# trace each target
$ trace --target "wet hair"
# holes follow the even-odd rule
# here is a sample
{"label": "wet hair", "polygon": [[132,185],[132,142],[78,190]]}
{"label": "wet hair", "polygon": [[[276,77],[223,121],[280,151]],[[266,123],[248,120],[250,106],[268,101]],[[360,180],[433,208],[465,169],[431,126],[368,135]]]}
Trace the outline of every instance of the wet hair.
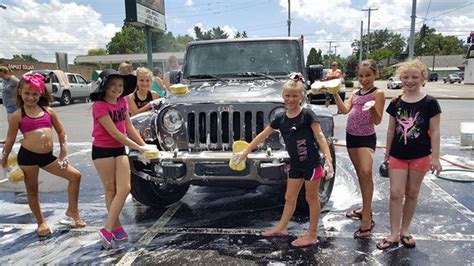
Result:
{"label": "wet hair", "polygon": [[138,69],[137,67],[136,73],[137,79],[139,75],[145,75],[149,77],[151,79],[153,78],[153,74],[152,71],[145,67],[139,67]]}
{"label": "wet hair", "polygon": [[121,75],[125,75],[132,74],[133,72],[133,67],[128,61],[124,61],[119,65],[118,70]]}
{"label": "wet hair", "polygon": [[426,65],[419,60],[417,59],[408,59],[401,64],[396,71],[396,75],[399,77],[400,77],[402,73],[409,70],[410,69],[414,69],[419,70],[422,75],[424,81],[424,79],[426,79],[428,71]]}
{"label": "wet hair", "polygon": [[356,72],[358,72],[361,67],[367,67],[371,69],[374,73],[377,79],[378,75],[379,77],[379,73],[378,69],[377,64],[374,60],[370,59],[366,59],[368,60],[363,60],[356,68]]}
{"label": "wet hair", "polygon": [[296,80],[289,78],[283,85],[283,89],[282,94],[283,94],[287,91],[296,91],[300,93],[304,97],[306,92],[304,83],[302,82],[304,81]]}
{"label": "wet hair", "polygon": [[[27,81],[22,78],[18,84],[14,91],[15,99],[16,104],[18,108],[22,108],[24,106],[24,102],[21,96],[21,90],[24,89],[29,89],[30,85],[28,81]],[[42,107],[46,106],[50,106],[50,104],[53,100],[53,98],[45,86],[43,94],[41,93],[37,104]]]}
{"label": "wet hair", "polygon": [[162,73],[161,69],[159,67],[155,67],[154,69],[153,67],[153,74],[154,76],[158,76],[159,77]]}
{"label": "wet hair", "polygon": [[106,101],[104,100],[106,93],[106,92],[110,83],[115,80],[117,79],[121,79],[124,82],[123,78],[119,76],[113,76],[109,78],[107,78],[105,85],[104,83],[104,87],[105,89],[99,91],[98,96],[96,101]]}

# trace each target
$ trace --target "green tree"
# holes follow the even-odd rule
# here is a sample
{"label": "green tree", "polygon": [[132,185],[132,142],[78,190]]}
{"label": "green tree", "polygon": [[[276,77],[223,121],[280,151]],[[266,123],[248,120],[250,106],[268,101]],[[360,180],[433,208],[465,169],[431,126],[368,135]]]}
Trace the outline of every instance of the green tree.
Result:
{"label": "green tree", "polygon": [[358,65],[358,58],[354,53],[346,58],[346,63],[345,68],[346,78],[355,78],[356,76],[356,69]]}
{"label": "green tree", "polygon": [[24,61],[39,62],[39,60],[38,60],[31,55],[33,54],[23,54],[19,55],[15,54],[12,58],[13,60]]}
{"label": "green tree", "polygon": [[[223,31],[220,27],[214,28],[213,28],[210,30],[206,31],[202,31],[202,30],[199,26],[195,26],[194,29],[196,36],[196,40],[203,40],[222,39],[226,39],[230,36],[228,34]],[[246,37],[246,32],[245,35]]]}
{"label": "green tree", "polygon": [[323,62],[322,57],[322,53],[321,49],[316,50],[315,48],[311,48],[309,53],[307,57],[306,63],[306,67],[308,67],[310,65],[322,64]]}
{"label": "green tree", "polygon": [[466,53],[467,51],[466,47],[463,40],[461,40],[454,36],[444,36],[440,33],[436,33],[436,31],[434,28],[426,27],[425,38],[421,39],[419,33],[415,33],[415,55],[419,56],[438,55],[453,55]]}
{"label": "green tree", "polygon": [[107,54],[107,50],[103,48],[94,48],[96,49],[92,49],[88,50],[88,55],[91,56],[105,55]]}
{"label": "green tree", "polygon": [[237,32],[234,36],[235,39],[240,38],[248,38],[247,35],[246,31],[243,31],[242,33],[239,31],[237,31]]}
{"label": "green tree", "polygon": [[[382,30],[376,30],[372,32],[368,35],[364,35],[362,39],[364,53],[363,56],[365,58],[367,54],[367,46],[370,34],[370,53],[368,57],[371,58],[377,57],[379,61],[380,60],[391,57],[399,58],[401,54],[406,46],[405,38],[400,35],[402,34],[393,33],[386,29]],[[357,57],[359,56],[360,40],[354,40],[351,46],[353,49],[353,51]],[[381,49],[384,50],[377,51]]]}
{"label": "green tree", "polygon": [[140,29],[134,26],[128,25],[123,26],[121,31],[117,32],[115,35],[107,45],[107,52],[110,54],[117,54],[124,53],[122,54],[133,53],[144,53],[146,50],[145,40],[145,36],[144,32]]}

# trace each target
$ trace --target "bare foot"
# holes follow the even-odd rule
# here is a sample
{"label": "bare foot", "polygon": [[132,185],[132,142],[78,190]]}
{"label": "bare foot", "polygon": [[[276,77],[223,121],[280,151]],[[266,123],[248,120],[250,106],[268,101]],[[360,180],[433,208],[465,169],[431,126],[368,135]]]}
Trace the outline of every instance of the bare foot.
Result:
{"label": "bare foot", "polygon": [[317,244],[318,243],[317,236],[311,236],[307,234],[306,234],[291,242],[292,247],[293,246],[296,247],[304,247],[313,246]]}
{"label": "bare foot", "polygon": [[288,232],[285,228],[285,230],[280,230],[272,228],[273,229],[268,229],[261,233],[262,236],[267,237],[284,237],[288,236]]}
{"label": "bare foot", "polygon": [[78,213],[70,212],[71,211],[66,211],[65,215],[71,218],[72,220],[71,226],[75,228],[81,228],[86,226],[87,225],[80,217]]}
{"label": "bare foot", "polygon": [[44,222],[39,224],[37,229],[37,233],[39,237],[44,237],[48,236],[52,234],[52,232],[50,228],[46,222]]}

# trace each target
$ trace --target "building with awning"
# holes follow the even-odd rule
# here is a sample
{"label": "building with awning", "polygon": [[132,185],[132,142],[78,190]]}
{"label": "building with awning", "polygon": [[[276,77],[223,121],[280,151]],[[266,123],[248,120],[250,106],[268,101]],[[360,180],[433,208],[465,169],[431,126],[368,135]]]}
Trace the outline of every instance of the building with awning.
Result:
{"label": "building with awning", "polygon": [[[102,69],[112,68],[117,65],[125,61],[127,61],[132,64],[136,68],[142,66],[147,67],[147,53],[141,53],[139,54],[119,54],[99,55],[95,56],[83,55],[77,56],[74,60],[74,64],[79,64],[90,63],[97,64],[101,70]],[[152,55],[153,67],[157,67],[161,69],[162,73],[168,70],[168,59],[170,56],[174,56],[178,59],[178,63],[182,64],[184,57],[184,52],[166,52],[162,53],[153,53]]]}

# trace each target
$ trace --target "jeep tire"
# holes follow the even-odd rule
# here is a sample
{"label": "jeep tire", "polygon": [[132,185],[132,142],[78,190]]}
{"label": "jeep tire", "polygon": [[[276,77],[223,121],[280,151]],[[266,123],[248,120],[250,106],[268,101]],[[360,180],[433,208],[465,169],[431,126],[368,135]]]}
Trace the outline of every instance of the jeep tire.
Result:
{"label": "jeep tire", "polygon": [[62,95],[61,96],[60,100],[60,104],[64,106],[64,105],[68,105],[72,103],[72,99],[69,91],[64,91]]}
{"label": "jeep tire", "polygon": [[164,208],[180,200],[186,193],[189,187],[189,184],[180,185],[168,184],[159,184],[152,181],[148,181],[131,173],[131,193],[134,199],[143,204],[150,207],[157,208]]}

